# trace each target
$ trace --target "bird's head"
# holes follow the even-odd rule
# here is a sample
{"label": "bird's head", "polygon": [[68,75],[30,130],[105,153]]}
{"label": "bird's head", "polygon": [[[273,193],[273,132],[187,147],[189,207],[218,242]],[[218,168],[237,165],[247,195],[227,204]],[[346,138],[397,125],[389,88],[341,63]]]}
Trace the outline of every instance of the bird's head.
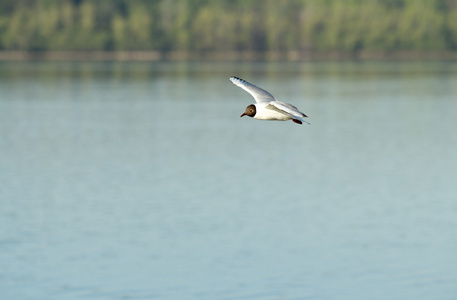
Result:
{"label": "bird's head", "polygon": [[252,105],[247,106],[245,112],[239,117],[242,117],[246,115],[252,117],[254,117],[256,113],[256,106],[254,104],[250,104]]}

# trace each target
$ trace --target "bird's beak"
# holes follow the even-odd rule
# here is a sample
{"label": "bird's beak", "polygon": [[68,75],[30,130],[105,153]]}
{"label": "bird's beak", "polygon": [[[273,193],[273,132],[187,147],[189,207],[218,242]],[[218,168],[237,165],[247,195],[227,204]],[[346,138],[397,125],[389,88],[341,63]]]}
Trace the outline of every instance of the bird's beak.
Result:
{"label": "bird's beak", "polygon": [[244,112],[240,117],[242,117],[246,115]]}

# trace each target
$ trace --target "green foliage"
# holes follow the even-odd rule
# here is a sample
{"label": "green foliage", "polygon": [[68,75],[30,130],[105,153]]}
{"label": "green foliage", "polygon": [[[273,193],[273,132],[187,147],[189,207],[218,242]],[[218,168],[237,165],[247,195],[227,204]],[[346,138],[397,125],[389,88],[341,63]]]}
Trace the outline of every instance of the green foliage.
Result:
{"label": "green foliage", "polygon": [[311,50],[355,52],[364,50],[377,51],[404,50],[457,50],[457,0],[261,0],[59,0],[1,0],[0,5],[0,50],[108,50],[211,51],[268,51]]}

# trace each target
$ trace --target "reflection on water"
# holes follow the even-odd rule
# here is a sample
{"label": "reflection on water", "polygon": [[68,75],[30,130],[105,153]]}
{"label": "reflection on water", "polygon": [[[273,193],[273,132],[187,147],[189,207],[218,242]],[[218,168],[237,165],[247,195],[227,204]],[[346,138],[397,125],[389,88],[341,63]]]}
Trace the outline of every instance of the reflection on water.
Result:
{"label": "reflection on water", "polygon": [[[0,63],[0,238],[1,299],[124,299],[454,299],[457,295],[457,206],[456,197],[457,137],[454,131],[457,125],[457,64],[448,62],[406,63],[159,63],[43,63]],[[278,99],[295,104],[310,117],[311,126],[300,126],[290,122],[268,122],[238,117],[253,98],[227,80],[234,74],[268,89]]]}

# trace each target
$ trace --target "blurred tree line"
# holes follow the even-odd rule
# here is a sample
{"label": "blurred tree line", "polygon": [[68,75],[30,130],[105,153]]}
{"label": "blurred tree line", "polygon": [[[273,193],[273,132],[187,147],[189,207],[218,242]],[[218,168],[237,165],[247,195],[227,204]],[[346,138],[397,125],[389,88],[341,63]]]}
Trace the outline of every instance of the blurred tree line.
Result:
{"label": "blurred tree line", "polygon": [[284,51],[295,50],[300,51],[313,50],[354,52],[365,50],[375,51],[404,50],[457,50],[457,0],[260,0],[68,0],[0,0],[0,50],[97,50],[218,51]]}

